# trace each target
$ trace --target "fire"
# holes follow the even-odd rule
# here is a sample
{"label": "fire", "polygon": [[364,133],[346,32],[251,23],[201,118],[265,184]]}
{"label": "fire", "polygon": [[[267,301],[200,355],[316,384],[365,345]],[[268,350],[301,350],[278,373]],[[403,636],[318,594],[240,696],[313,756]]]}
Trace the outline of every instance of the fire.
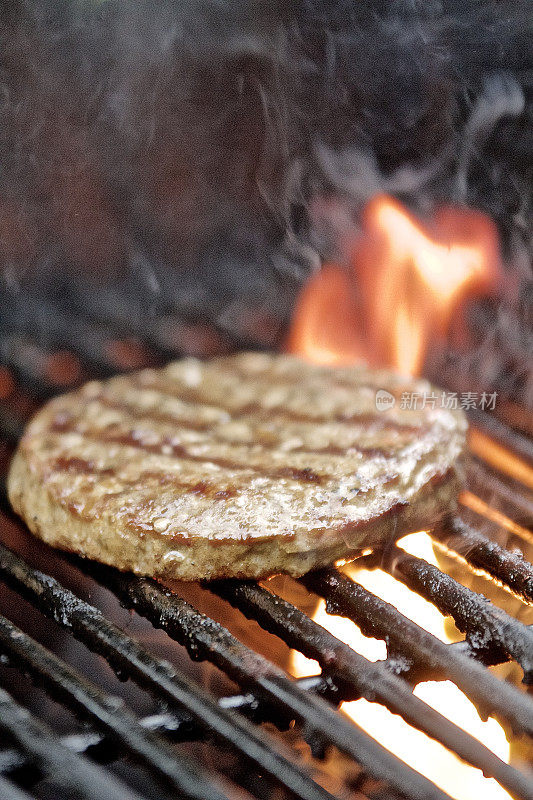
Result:
{"label": "fire", "polygon": [[358,347],[357,339],[353,335],[357,325],[352,281],[346,271],[334,265],[327,265],[309,281],[295,309],[288,346],[289,351],[304,355],[313,363],[339,366],[353,364],[363,358],[363,350]]}
{"label": "fire", "polygon": [[314,276],[299,297],[288,345],[289,350],[322,364],[350,364],[362,359],[371,364],[396,366],[403,374],[417,374],[421,370],[428,343],[448,331],[451,320],[465,297],[488,292],[494,283],[497,273],[497,238],[492,221],[474,210],[446,208],[435,215],[431,226],[425,226],[389,196],[378,196],[367,205],[363,220],[363,233],[354,246],[350,269],[330,264]]}
{"label": "fire", "polygon": [[[405,374],[418,374],[423,366],[428,343],[446,335],[465,298],[490,291],[497,274],[497,240],[493,225],[485,216],[470,210],[445,209],[436,214],[431,226],[424,225],[389,197],[381,196],[368,203],[363,220],[363,233],[355,244],[348,267],[330,264],[312,277],[299,298],[286,348],[318,364],[349,365],[361,360],[376,366],[392,365]],[[498,783],[457,758],[454,754],[378,704],[363,700],[343,704],[343,710],[379,741],[458,800],[502,800],[510,796]],[[452,682],[421,682],[414,691],[419,697],[480,740],[503,760],[509,761],[509,746],[502,728],[494,719],[482,722],[473,704]],[[368,571],[351,566],[357,580],[442,640],[448,641],[443,617],[435,607],[381,570]],[[370,660],[386,657],[385,642],[366,638],[351,621],[325,613],[324,602],[319,603],[314,619]],[[422,532],[404,538],[402,547],[436,564],[430,537]],[[296,652],[292,656],[292,672],[297,676],[316,674],[320,667]]]}
{"label": "fire", "polygon": [[479,456],[485,461],[501,470],[522,483],[526,486],[533,489],[533,469],[521,459],[503,446],[495,442],[479,430],[471,429],[469,432],[468,442],[470,451]]}
{"label": "fire", "polygon": [[465,490],[460,495],[460,502],[465,506],[511,532],[527,540],[531,540],[532,536],[531,531],[515,522],[501,512],[493,508],[483,500],[469,491]]}
{"label": "fire", "polygon": [[[342,710],[382,744],[431,780],[457,800],[509,800],[510,796],[495,780],[485,778],[480,771],[461,761],[457,756],[380,705],[362,699],[342,704]],[[493,719],[482,722],[474,706],[462,692],[450,681],[428,681],[418,685],[414,691],[417,696],[485,744],[503,760],[509,761],[510,746],[500,725]],[[352,565],[349,569],[354,579],[379,596],[392,603],[405,615],[444,641],[452,641],[446,632],[445,619],[434,606],[381,570],[358,569]],[[375,661],[386,657],[385,642],[365,637],[354,623],[344,618],[327,614],[322,600],[313,616],[316,621],[370,660]],[[398,543],[407,551],[436,564],[430,538],[424,531],[406,537]],[[292,655],[291,669],[296,678],[319,673],[319,665],[295,651]]]}

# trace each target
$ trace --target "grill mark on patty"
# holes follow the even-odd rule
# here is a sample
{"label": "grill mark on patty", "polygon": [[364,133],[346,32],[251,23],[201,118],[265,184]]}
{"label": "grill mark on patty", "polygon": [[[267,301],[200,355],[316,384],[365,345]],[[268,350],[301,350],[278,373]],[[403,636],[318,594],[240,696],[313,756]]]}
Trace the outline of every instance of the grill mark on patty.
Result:
{"label": "grill mark on patty", "polygon": [[238,406],[227,405],[218,401],[214,402],[197,390],[176,383],[177,392],[168,392],[173,387],[167,383],[149,382],[143,381],[142,376],[132,376],[131,384],[142,390],[156,391],[160,396],[213,408],[227,414],[231,419],[240,421],[243,415],[249,415],[259,420],[264,419],[270,421],[279,419],[307,423],[328,423],[335,422],[344,424],[359,423],[366,425],[378,423],[377,427],[381,430],[386,429],[406,432],[417,433],[422,430],[422,426],[403,423],[389,417],[386,413],[377,411],[318,415],[314,416],[281,406],[267,407],[258,402],[251,402]]}
{"label": "grill mark on patty", "polygon": [[[50,463],[49,468],[51,472],[56,470],[74,474],[98,477],[114,477],[125,486],[134,486],[146,480],[157,480],[163,485],[171,484],[186,490],[193,494],[199,494],[205,496],[210,496],[216,499],[226,499],[236,496],[240,488],[231,484],[223,488],[208,481],[181,481],[173,474],[165,471],[149,470],[143,472],[136,478],[129,479],[119,476],[118,471],[112,468],[97,468],[94,461],[75,457],[59,456]],[[300,482],[309,483],[321,482],[321,477],[308,468],[299,469],[286,466],[279,471],[282,475]]]}
{"label": "grill mark on patty", "polygon": [[[296,383],[293,374],[279,372],[269,367],[263,371],[251,371],[241,364],[234,362],[232,371],[249,382],[253,382],[257,385],[277,385],[292,386]],[[317,371],[314,380],[321,384],[325,390],[332,388],[346,389],[353,391],[354,389],[377,390],[381,388],[384,381],[382,376],[379,380],[372,380],[371,375],[367,374],[364,381],[349,380],[338,375],[332,377],[328,367],[328,371],[323,374]],[[403,383],[393,387],[400,395],[402,391],[411,390],[407,383]],[[170,382],[177,380],[170,376]],[[357,376],[356,368],[353,375]],[[302,376],[306,378],[306,373]]]}
{"label": "grill mark on patty", "polygon": [[[334,477],[326,472],[319,474],[307,466],[302,468],[293,466],[263,468],[245,464],[233,460],[190,453],[182,444],[177,445],[165,438],[160,442],[152,444],[145,442],[132,432],[119,430],[114,432],[110,428],[98,430],[85,431],[76,425],[73,417],[60,413],[50,426],[50,430],[62,433],[76,433],[86,440],[106,444],[116,444],[168,458],[174,457],[181,460],[202,463],[214,463],[222,468],[242,472],[250,471],[271,479],[287,478],[296,482],[321,485]],[[217,499],[229,499],[248,487],[244,483],[242,487],[213,485],[205,481],[184,482],[179,480],[174,474],[162,471],[149,470],[140,474],[138,478],[130,480],[116,477],[127,486],[137,485],[144,479],[156,479],[163,485],[172,485],[187,492]],[[68,457],[60,456],[54,462],[52,467],[62,471],[80,474],[96,474],[102,476],[117,476],[117,471],[112,468],[96,469],[94,461],[89,461],[76,457]],[[373,480],[358,488],[357,493],[372,491],[381,479],[382,486],[396,485],[399,481],[399,473],[393,472],[374,476]],[[335,447],[331,449],[346,456],[346,451]],[[308,452],[320,454],[322,450]]]}
{"label": "grill mark on patty", "polygon": [[285,478],[303,483],[311,483],[319,485],[331,480],[333,476],[326,474],[319,474],[307,467],[301,468],[288,466],[282,467],[261,467],[207,454],[199,455],[192,453],[180,444],[174,444],[167,440],[152,444],[143,441],[129,432],[114,433],[108,429],[85,431],[74,425],[61,422],[58,428],[52,423],[51,431],[66,433],[77,433],[86,440],[107,444],[116,444],[137,449],[152,454],[178,458],[181,460],[205,464],[212,463],[224,469],[235,471],[249,471],[270,478]]}
{"label": "grill mark on patty", "polygon": [[[51,463],[49,467],[51,471],[57,470],[67,472],[74,474],[83,474],[96,472],[94,461],[88,461],[88,460],[76,457],[59,456]],[[109,469],[99,470],[96,473],[101,476],[106,475],[113,474],[114,471]]]}
{"label": "grill mark on patty", "polygon": [[[88,520],[100,517],[102,512],[98,507],[100,501],[106,502],[111,497],[116,497],[128,490],[146,482],[154,480],[162,487],[170,487],[183,490],[184,494],[198,495],[203,498],[218,501],[229,501],[247,489],[245,485],[241,487],[230,484],[224,487],[206,480],[183,481],[173,474],[155,470],[148,470],[141,473],[135,478],[126,478],[119,475],[117,470],[112,468],[98,468],[94,460],[89,460],[76,457],[59,456],[49,463],[47,471],[52,474],[56,471],[85,476],[96,479],[114,476],[119,484],[119,490],[96,498],[93,502],[83,503],[68,496],[60,499],[63,506],[74,516]],[[184,531],[158,531],[154,528],[153,520],[145,521],[142,517],[153,504],[153,498],[149,498],[133,506],[121,515],[129,528],[138,532],[141,537],[148,533],[177,540],[186,545],[192,544],[196,537]],[[386,476],[382,486],[388,486],[397,482],[398,475]],[[282,537],[287,541],[295,538],[295,533],[288,531]],[[375,486],[358,489],[357,493],[367,493],[374,490]],[[352,522],[345,526],[354,529],[365,523]],[[153,518],[159,518],[161,511],[153,507]],[[277,535],[264,535],[260,540],[269,540]],[[212,544],[222,544],[226,541],[223,537],[219,542],[213,538]],[[299,473],[308,471],[295,470]],[[391,512],[385,511],[384,516]],[[93,505],[97,508],[90,510]]]}
{"label": "grill mark on patty", "polygon": [[[259,445],[265,450],[276,450],[284,440],[283,436],[274,436],[273,432],[268,438],[259,435],[254,430],[254,437],[252,441],[230,439],[215,434],[212,428],[220,423],[216,421],[200,422],[172,415],[159,412],[151,408],[143,409],[133,406],[127,402],[103,395],[99,395],[90,399],[100,403],[107,408],[120,412],[126,413],[134,419],[152,421],[178,425],[182,428],[199,432],[210,432],[210,441],[220,445],[251,447]],[[288,450],[286,454],[295,453],[303,453],[313,455],[331,455],[346,456],[348,451],[365,456],[382,457],[388,460],[395,458],[400,448],[395,451],[391,444],[387,447],[371,446],[364,446],[353,444],[342,447],[333,444],[329,444],[319,448],[310,448],[303,445]],[[427,432],[427,426],[417,426],[416,430],[423,436]],[[231,421],[243,421],[241,417],[233,417]]]}
{"label": "grill mark on patty", "polygon": [[140,485],[145,481],[155,480],[162,486],[173,486],[191,494],[195,494],[220,500],[228,499],[237,496],[240,488],[231,484],[222,488],[218,485],[204,480],[183,481],[173,474],[169,472],[154,470],[148,470],[141,472],[137,478],[127,478],[119,475],[119,471],[113,468],[106,467],[102,468],[97,467],[95,461],[83,459],[76,457],[59,456],[51,462],[47,468],[51,474],[55,471],[67,472],[71,474],[84,475],[95,479],[109,477],[115,478],[119,483],[122,489]]}
{"label": "grill mark on patty", "polygon": [[[156,479],[164,483],[171,483],[180,488],[191,489],[192,493],[211,495],[217,499],[226,499],[236,496],[240,488],[232,485],[222,488],[207,481],[184,482],[179,480],[173,473],[162,471],[150,470],[143,472],[136,479],[127,479],[119,476],[118,470],[112,467],[97,468],[96,461],[62,455],[57,457],[49,464],[48,469],[51,474],[56,470],[73,474],[103,477],[115,477],[125,485],[130,486],[136,485],[146,479]],[[276,476],[269,476],[269,469],[264,473],[266,477],[285,477],[299,482],[312,484],[323,482],[323,475],[319,475],[309,468],[289,467],[276,468]],[[395,472],[380,477],[383,486],[396,485],[399,481],[399,474]],[[365,492],[374,487],[375,482],[367,487],[361,487],[357,491]],[[433,476],[431,482],[438,482],[440,476]],[[136,449],[147,449],[142,446]]]}
{"label": "grill mark on patty", "polygon": [[[240,446],[252,448],[259,445],[266,451],[277,450],[285,440],[283,436],[278,435],[274,432],[269,432],[269,437],[261,436],[254,429],[252,442],[244,439],[232,439],[215,434],[213,428],[219,422],[208,422],[203,424],[164,414],[150,410],[144,411],[133,407],[126,403],[108,403],[108,407],[123,412],[130,413],[133,418],[140,420],[142,419],[178,424],[183,428],[203,432],[210,432],[210,441],[218,444],[232,446]],[[286,451],[288,455],[292,453],[301,453],[313,455],[333,455],[346,456],[348,450],[363,456],[381,456],[388,459],[396,457],[391,447],[367,446],[352,444],[343,447],[332,444],[328,444],[323,447],[313,447],[299,446]],[[418,430],[422,433],[426,432],[425,428],[419,426]],[[244,421],[240,418],[235,417],[231,421]]]}

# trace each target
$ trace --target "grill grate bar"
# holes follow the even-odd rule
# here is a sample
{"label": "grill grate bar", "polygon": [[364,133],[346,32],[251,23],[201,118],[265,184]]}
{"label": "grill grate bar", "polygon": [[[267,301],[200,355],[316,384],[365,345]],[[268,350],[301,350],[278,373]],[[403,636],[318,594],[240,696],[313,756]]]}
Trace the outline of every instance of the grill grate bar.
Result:
{"label": "grill grate bar", "polygon": [[115,742],[159,775],[164,782],[173,786],[192,800],[226,800],[224,794],[203,775],[195,765],[176,755],[172,749],[161,739],[140,726],[137,719],[126,709],[121,701],[106,694],[93,684],[86,680],[68,665],[5,618],[0,615],[0,647],[15,662],[25,669],[55,697],[82,716],[90,719],[101,729],[107,732]]}
{"label": "grill grate bar", "polygon": [[[432,538],[447,549],[458,556],[476,570],[481,570],[498,581],[510,591],[528,604],[533,604],[533,566],[517,553],[512,553],[487,537],[459,517],[455,516],[448,516],[443,520],[442,524],[431,532]],[[528,637],[530,654],[533,650],[533,636]]]}
{"label": "grill grate bar", "polygon": [[[454,578],[440,571],[437,567],[394,546],[387,552],[387,561],[384,565],[393,575],[427,599],[431,600],[443,614],[452,616],[457,627],[466,634],[468,641],[474,649],[478,646],[486,646],[489,642],[508,652],[521,666],[524,671],[524,683],[530,683],[533,679],[533,630],[491,603],[484,595],[479,594],[457,582]],[[533,702],[529,698],[530,712],[533,713]],[[533,733],[533,728],[529,728],[528,732]]]}
{"label": "grill grate bar", "polygon": [[246,691],[250,691],[258,698],[280,710],[285,719],[288,715],[304,726],[306,731],[313,732],[324,744],[333,744],[360,764],[368,774],[388,784],[403,795],[418,800],[442,800],[448,796],[428,780],[394,756],[355,724],[337,713],[335,709],[321,698],[305,691],[283,671],[236,639],[226,628],[198,611],[183,599],[160,586],[156,581],[127,574],[94,562],[84,562],[83,570],[115,593],[126,606],[149,619],[155,627],[162,628],[173,638],[185,646],[193,659],[201,660],[206,659],[218,666]]}
{"label": "grill grate bar", "polygon": [[[110,763],[115,760],[116,748],[109,736],[98,731],[89,731],[66,735],[59,738],[60,742],[71,751],[79,755],[88,755],[91,760],[103,764]],[[192,729],[193,725],[191,718],[179,718],[175,715],[167,712],[149,716],[139,720],[139,724],[149,730],[164,734],[174,741],[188,740],[192,738],[189,734],[189,725]],[[21,752],[12,748],[0,749],[0,776],[8,775],[30,767],[32,762]],[[188,730],[182,738],[181,734],[184,728]]]}
{"label": "grill grate bar", "polygon": [[531,467],[533,467],[533,442],[525,436],[508,427],[494,416],[478,409],[471,409],[466,413],[473,426],[494,440],[499,444],[510,450],[516,455],[521,458]]}
{"label": "grill grate bar", "polygon": [[280,637],[291,647],[316,660],[339,687],[350,686],[356,696],[362,696],[372,702],[377,700],[402,717],[410,724],[423,731],[499,782],[518,797],[533,797],[533,782],[501,760],[485,746],[412,694],[411,689],[405,682],[389,672],[383,662],[372,663],[346,645],[290,603],[255,583],[230,580],[214,582],[205,586],[236,607],[249,618],[256,620],[264,629]]}
{"label": "grill grate bar", "polygon": [[[493,713],[505,724],[510,724],[514,730],[533,735],[533,701],[510,685],[501,681],[457,649],[452,648],[401,614],[396,608],[375,595],[353,580],[333,569],[307,574],[301,581],[307,588],[326,599],[328,612],[350,617],[360,628],[364,635],[385,639],[390,653],[405,655],[423,667],[440,672],[456,683],[477,705],[486,714]],[[496,646],[506,648],[505,643],[497,641]],[[490,643],[485,639],[483,643],[486,647]]]}
{"label": "grill grate bar", "polygon": [[[203,729],[188,715],[178,715],[172,712],[162,712],[139,719],[139,724],[148,730],[163,734],[172,742],[191,741],[204,735]],[[94,731],[65,735],[58,740],[66,747],[78,755],[89,755],[92,761],[104,764],[114,761],[113,743],[108,734]],[[222,708],[236,709],[258,722],[268,720],[275,723],[278,727],[283,727],[279,713],[268,713],[269,709],[265,705],[260,703],[250,694],[221,697],[218,701]],[[22,753],[14,749],[0,750],[0,787],[2,776],[31,767],[31,761]],[[320,675],[298,679],[297,684],[304,691],[326,693],[329,683]],[[331,688],[332,693],[338,694],[335,689]]]}
{"label": "grill grate bar", "polygon": [[234,747],[258,766],[285,785],[292,793],[307,800],[326,800],[332,796],[313,781],[309,774],[294,763],[288,750],[280,747],[274,738],[265,731],[258,732],[244,719],[223,708],[202,689],[168,663],[151,655],[146,649],[105,618],[99,610],[81,600],[51,577],[31,568],[20,558],[0,544],[0,573],[10,586],[20,592],[43,612],[54,619],[63,627],[69,629],[92,650],[104,656],[113,668],[126,673],[154,695],[183,709],[208,733],[214,734]]}
{"label": "grill grate bar", "polygon": [[472,455],[469,460],[467,472],[469,484],[472,491],[489,503],[497,502],[503,512],[513,521],[533,528],[533,492],[513,478],[495,470]]}
{"label": "grill grate bar", "polygon": [[[188,715],[171,712],[160,712],[139,719],[139,724],[148,730],[162,734],[172,742],[192,741],[205,735],[203,729]],[[90,754],[91,760],[101,763],[107,763],[114,760],[114,755],[111,750],[112,742],[108,734],[94,730],[89,732],[69,734],[60,738],[61,743],[77,754]],[[283,727],[278,714],[270,720],[267,708],[256,701],[252,695],[237,694],[220,698],[218,702],[222,708],[236,709],[258,722],[268,720],[277,723],[278,727]],[[0,750],[0,774],[6,775],[20,769],[29,763],[23,754],[13,749]],[[320,675],[299,679],[298,684],[304,691],[325,692],[328,684]]]}
{"label": "grill grate bar", "polygon": [[[444,667],[438,668],[429,664],[425,665],[402,653],[397,659],[394,655],[385,660],[384,663],[392,672],[408,679],[410,683],[416,683],[425,680],[432,680],[447,679],[447,675]],[[491,644],[482,647],[477,645],[475,649],[465,640],[445,645],[452,659],[457,655],[476,661],[485,666],[494,666],[512,661],[512,657],[498,646]],[[528,626],[529,630],[533,633],[533,626]]]}
{"label": "grill grate bar", "polygon": [[[151,731],[163,734],[172,741],[190,741],[200,737],[204,733],[189,715],[166,712],[139,719],[139,724]],[[259,701],[251,694],[238,694],[220,698],[218,702],[222,707],[237,710],[255,722],[269,721],[275,723],[279,729],[283,727],[283,721],[279,713],[264,703]],[[61,742],[70,749],[79,754],[90,754],[91,759],[103,763],[113,760],[112,755],[105,745],[110,743],[109,736],[96,731],[63,736]],[[362,695],[347,687],[338,688],[329,676],[316,675],[295,680],[297,684],[303,691],[313,692],[329,698],[334,703],[356,699]],[[399,660],[389,658],[380,663],[394,674],[400,675],[414,682],[431,679],[446,678],[442,670],[423,669],[413,661],[403,657]],[[492,649],[473,651],[466,641],[447,645],[448,650],[479,660],[486,665],[495,665],[510,659],[508,655]],[[0,751],[0,773],[6,774],[22,767],[29,763],[20,752],[12,750]]]}
{"label": "grill grate bar", "polygon": [[27,710],[16,703],[6,691],[0,689],[0,727],[22,750],[31,761],[46,775],[50,775],[54,785],[74,791],[74,796],[88,800],[143,800],[137,793],[84,758],[72,752],[61,743],[47,726],[33,717]]}

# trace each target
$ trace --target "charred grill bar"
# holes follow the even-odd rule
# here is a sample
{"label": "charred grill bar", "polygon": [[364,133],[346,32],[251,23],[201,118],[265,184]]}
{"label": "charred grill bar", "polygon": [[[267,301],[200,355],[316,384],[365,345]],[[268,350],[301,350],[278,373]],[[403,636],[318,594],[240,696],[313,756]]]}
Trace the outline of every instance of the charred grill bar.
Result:
{"label": "charred grill bar", "polygon": [[[2,690],[0,694],[0,726],[6,731],[21,750],[30,760],[30,764],[46,775],[51,773],[57,786],[77,792],[79,797],[107,800],[140,800],[137,794],[115,781],[95,766],[79,758],[57,740],[49,729],[33,717]],[[17,798],[17,788],[2,778],[3,783],[7,788],[7,797]],[[29,796],[22,793],[22,797]]]}
{"label": "charred grill bar", "polygon": [[[233,679],[243,693],[218,700],[175,666],[163,661],[52,577],[31,567],[21,556],[0,545],[0,580],[100,656],[122,676],[130,678],[169,708],[146,719],[115,703],[108,694],[3,616],[0,620],[0,650],[14,665],[28,673],[55,698],[90,722],[90,732],[57,737],[4,693],[0,698],[2,708],[0,766],[0,789],[6,798],[33,797],[43,778],[62,788],[75,781],[79,796],[138,800],[142,795],[97,764],[129,754],[160,782],[162,793],[173,787],[189,798],[220,798],[232,795],[215,773],[183,756],[175,743],[205,738],[238,754],[254,773],[267,774],[290,796],[319,800],[332,796],[276,737],[257,726],[266,719],[283,729],[294,719],[319,751],[333,744],[362,768],[358,794],[370,797],[378,785],[387,797],[444,799],[443,792],[391,754],[331,705],[360,697],[378,701],[497,780],[516,798],[533,798],[533,781],[410,693],[413,683],[426,679],[452,679],[484,713],[493,713],[507,728],[533,736],[533,699],[489,672],[484,666],[515,660],[523,669],[526,683],[533,673],[533,630],[432,565],[395,547],[369,559],[450,615],[466,636],[465,642],[446,645],[335,568],[303,577],[301,585],[326,599],[329,611],[352,618],[364,633],[387,641],[388,659],[372,664],[318,625],[297,608],[258,584],[224,580],[207,586],[213,595],[223,598],[291,647],[320,662],[323,675],[297,681],[233,636],[220,621],[204,615],[183,598],[154,581],[123,574],[111,568],[59,554],[54,555],[112,591],[126,605],[185,646],[193,659],[209,661]],[[525,559],[491,540],[465,516],[451,518],[431,534],[436,543],[528,603],[532,603],[533,569]],[[476,459],[469,467],[470,484],[481,498],[503,502],[508,518],[528,525],[531,500],[528,488]],[[34,404],[33,396],[45,396],[48,388],[35,378],[29,398],[10,397],[1,404],[2,441],[13,441]],[[1,524],[22,526],[9,511],[4,497]],[[514,445],[516,433],[498,428],[499,440]],[[524,457],[529,443],[523,436],[515,453]],[[68,780],[59,764],[63,757],[70,761]]]}
{"label": "charred grill bar", "polygon": [[493,469],[476,458],[472,457],[469,464],[468,475],[470,489],[481,497],[489,493],[491,500],[491,505],[526,528],[526,535],[533,540],[533,535],[527,529],[533,528],[533,491],[529,490],[518,481],[509,476],[505,476]]}

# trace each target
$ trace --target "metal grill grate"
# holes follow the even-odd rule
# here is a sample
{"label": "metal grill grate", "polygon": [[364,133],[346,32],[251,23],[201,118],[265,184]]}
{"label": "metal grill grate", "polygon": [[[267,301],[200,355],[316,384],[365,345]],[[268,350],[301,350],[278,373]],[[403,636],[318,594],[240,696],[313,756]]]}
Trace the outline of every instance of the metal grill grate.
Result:
{"label": "metal grill grate", "polygon": [[[526,691],[498,678],[486,667],[511,660],[522,667],[525,685],[533,683],[533,629],[439,569],[395,546],[365,558],[365,567],[379,566],[451,617],[466,637],[461,643],[445,644],[336,568],[304,576],[299,585],[326,600],[328,611],[352,619],[365,634],[386,641],[389,658],[373,664],[330,634],[288,601],[255,582],[219,581],[204,587],[290,646],[320,663],[322,675],[297,681],[224,628],[224,602],[220,603],[222,622],[202,614],[180,595],[150,579],[143,579],[74,557],[53,553],[54,561],[81,571],[90,581],[112,591],[121,602],[186,647],[192,659],[209,661],[239,685],[242,694],[219,698],[189,677],[179,665],[161,659],[145,645],[108,620],[102,612],[3,544],[0,548],[0,580],[64,630],[104,658],[120,677],[129,679],[165,705],[160,714],[140,717],[8,619],[0,616],[0,653],[90,725],[87,730],[59,737],[2,689],[0,699],[0,797],[13,799],[42,796],[131,800],[146,796],[137,784],[129,786],[127,773],[120,776],[96,762],[112,762],[127,756],[157,781],[157,797],[180,796],[205,800],[243,796],[242,780],[235,777],[238,787],[186,751],[186,742],[209,739],[223,754],[229,747],[247,767],[250,778],[244,796],[269,794],[253,776],[268,776],[276,796],[323,800],[333,795],[320,783],[321,772],[263,721],[284,728],[296,720],[291,742],[300,736],[311,742],[317,757],[332,744],[358,766],[351,796],[443,800],[445,793],[390,753],[334,707],[341,701],[362,697],[380,703],[491,776],[517,798],[533,798],[533,778],[506,763],[411,692],[415,681],[451,679],[485,715],[491,714],[512,732],[533,737],[533,699]],[[464,570],[481,572],[524,602],[533,605],[533,565],[482,532],[481,517],[468,513],[448,519],[432,536],[434,542],[465,563]],[[533,495],[527,487],[475,458],[469,469],[470,489],[513,520],[525,536],[533,520]],[[1,440],[11,442],[46,387],[33,375],[30,396],[18,395],[0,404]],[[530,441],[488,418],[473,420],[527,460],[531,450]],[[23,526],[12,515],[3,496],[0,520],[1,536],[16,527],[24,538]],[[55,794],[41,793],[51,785]]]}

